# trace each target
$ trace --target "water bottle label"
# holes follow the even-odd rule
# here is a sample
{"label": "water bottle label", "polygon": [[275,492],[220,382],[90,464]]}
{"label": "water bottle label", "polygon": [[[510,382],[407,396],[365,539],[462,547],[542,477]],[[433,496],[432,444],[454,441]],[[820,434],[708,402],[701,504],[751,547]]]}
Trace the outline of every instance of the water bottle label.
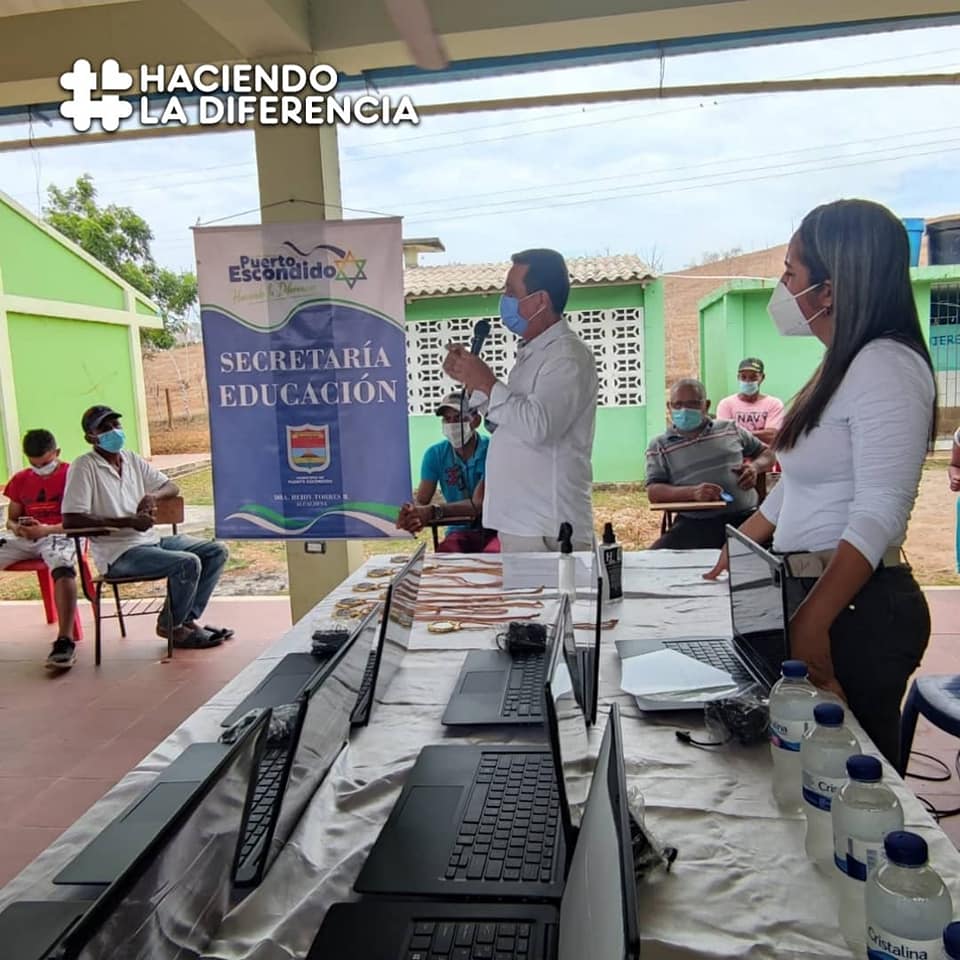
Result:
{"label": "water bottle label", "polygon": [[815,808],[827,812],[831,811],[832,800],[847,781],[846,778],[833,778],[815,775],[805,770],[802,773],[802,792],[804,800]]}
{"label": "water bottle label", "polygon": [[884,856],[882,842],[868,842],[850,837],[840,837],[835,835],[835,862],[839,869],[853,879],[860,881],[865,881],[870,873],[877,865]]}
{"label": "water bottle label", "polygon": [[771,744],[782,749],[798,753],[803,735],[812,724],[812,721],[801,720],[789,721],[782,721],[771,719],[769,726],[769,735]]}
{"label": "water bottle label", "polygon": [[884,930],[880,927],[868,922],[867,929],[867,955],[870,960],[938,960],[942,950],[942,941],[940,937],[926,940],[917,940],[904,938]]}

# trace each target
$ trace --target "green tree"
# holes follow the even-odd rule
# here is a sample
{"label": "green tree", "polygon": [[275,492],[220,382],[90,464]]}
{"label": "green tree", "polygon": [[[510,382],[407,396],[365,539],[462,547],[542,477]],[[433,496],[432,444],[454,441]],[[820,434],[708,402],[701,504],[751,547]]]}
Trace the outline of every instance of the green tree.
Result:
{"label": "green tree", "polygon": [[97,192],[91,176],[85,173],[69,188],[62,190],[53,184],[48,187],[48,204],[43,211],[43,219],[160,306],[163,330],[141,330],[143,344],[154,349],[167,349],[175,343],[176,334],[184,330],[189,311],[197,301],[197,282],[194,273],[185,271],[180,273],[158,266],[153,258],[150,247],[153,235],[148,224],[133,209],[112,204],[101,207],[97,202]]}

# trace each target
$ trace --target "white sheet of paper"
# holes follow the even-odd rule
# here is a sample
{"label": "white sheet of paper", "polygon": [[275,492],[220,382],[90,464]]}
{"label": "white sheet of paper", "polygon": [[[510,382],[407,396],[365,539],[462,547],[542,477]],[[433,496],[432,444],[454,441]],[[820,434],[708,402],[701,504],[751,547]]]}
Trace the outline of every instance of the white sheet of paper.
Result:
{"label": "white sheet of paper", "polygon": [[734,686],[734,680],[727,672],[701,662],[674,650],[663,649],[622,660],[621,687],[626,692],[641,696],[682,691],[708,690]]}

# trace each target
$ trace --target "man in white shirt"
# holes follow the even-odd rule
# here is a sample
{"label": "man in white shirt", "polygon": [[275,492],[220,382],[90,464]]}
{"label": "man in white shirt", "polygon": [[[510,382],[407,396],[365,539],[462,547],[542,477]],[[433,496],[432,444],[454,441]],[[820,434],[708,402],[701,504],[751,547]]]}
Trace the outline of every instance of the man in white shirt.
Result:
{"label": "man in white shirt", "polygon": [[554,250],[532,249],[513,255],[500,304],[500,315],[505,326],[521,339],[517,360],[505,383],[497,379],[488,365],[461,345],[451,345],[443,369],[470,392],[473,407],[479,398],[492,434],[487,455],[483,526],[498,530],[502,553],[558,551],[560,524],[571,523],[573,550],[593,549],[592,463],[598,384],[594,357],[588,347],[572,332],[563,317],[570,289],[569,274],[563,257]]}
{"label": "man in white shirt", "polygon": [[91,538],[91,552],[100,573],[126,578],[166,576],[168,583],[170,611],[165,606],[158,619],[157,634],[166,638],[172,621],[174,647],[195,649],[216,646],[233,634],[233,630],[203,627],[198,622],[218,582],[228,557],[227,547],[215,541],[204,541],[184,535],[162,537],[153,529],[157,500],[179,496],[179,489],[170,479],[134,452],[123,449],[125,437],[120,425],[120,415],[109,406],[97,405],[84,412],[81,423],[85,438],[94,448],[71,463],[62,502],[64,530],[88,527],[112,527],[110,535]]}

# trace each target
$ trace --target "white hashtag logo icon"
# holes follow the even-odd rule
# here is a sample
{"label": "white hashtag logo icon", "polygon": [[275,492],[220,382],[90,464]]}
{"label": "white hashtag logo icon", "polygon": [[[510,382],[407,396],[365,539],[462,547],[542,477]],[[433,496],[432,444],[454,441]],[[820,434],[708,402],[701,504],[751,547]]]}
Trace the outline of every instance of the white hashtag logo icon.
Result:
{"label": "white hashtag logo icon", "polygon": [[[133,115],[133,104],[122,100],[116,92],[110,93],[106,91],[122,91],[132,89],[133,77],[121,69],[116,59],[103,60],[99,76],[87,59],[76,59],[71,70],[61,74],[59,81],[61,88],[72,93],[72,97],[61,104],[60,112],[63,117],[72,121],[74,129],[80,132],[88,132],[93,119],[99,119],[104,132],[115,132],[119,127],[120,121]],[[99,89],[104,95],[93,98],[93,93]]]}

